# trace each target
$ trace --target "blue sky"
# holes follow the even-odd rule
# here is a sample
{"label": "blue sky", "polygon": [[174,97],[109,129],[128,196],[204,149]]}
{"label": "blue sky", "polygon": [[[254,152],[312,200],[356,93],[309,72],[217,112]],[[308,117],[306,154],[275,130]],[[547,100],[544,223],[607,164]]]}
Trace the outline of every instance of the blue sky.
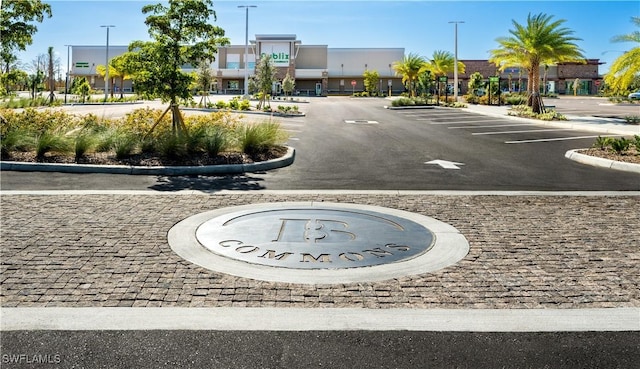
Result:
{"label": "blue sky", "polygon": [[[640,1],[519,1],[515,0],[507,1],[374,1],[316,1],[306,0],[274,1],[214,1],[214,9],[218,15],[215,24],[224,29],[232,44],[244,45],[245,36],[245,10],[236,6],[245,4],[258,5],[249,12],[249,35],[282,33],[296,34],[303,44],[336,47],[405,47],[405,53],[413,52],[428,57],[436,50],[454,51],[454,25],[448,21],[465,21],[458,25],[458,58],[463,59],[487,59],[490,50],[497,47],[496,38],[508,35],[513,20],[525,24],[527,14],[547,13],[557,19],[566,19],[564,25],[574,31],[576,36],[583,40],[577,42],[587,58],[597,58],[606,63],[599,68],[603,74],[615,58],[636,45],[629,43],[611,43],[610,39],[615,35],[628,34],[638,29],[630,20],[632,16],[640,16]],[[99,25],[116,25],[110,31],[110,45],[127,45],[134,40],[149,40],[141,9],[143,5],[157,3],[161,1],[137,0],[43,0],[52,6],[53,17],[38,25],[39,31],[34,37],[34,43],[19,55],[21,62],[29,64],[39,54],[44,54],[51,45],[58,54],[65,70],[68,49],[63,45],[105,45],[107,32]]]}

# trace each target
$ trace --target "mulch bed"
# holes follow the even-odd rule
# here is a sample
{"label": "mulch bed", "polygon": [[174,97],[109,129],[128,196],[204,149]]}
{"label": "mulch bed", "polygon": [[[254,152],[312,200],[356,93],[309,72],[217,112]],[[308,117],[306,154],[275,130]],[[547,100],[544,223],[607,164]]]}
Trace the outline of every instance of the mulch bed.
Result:
{"label": "mulch bed", "polygon": [[632,147],[624,153],[619,154],[613,151],[609,150],[604,150],[597,148],[592,148],[578,151],[582,154],[617,161],[638,164],[640,164],[640,153],[634,148],[636,147]]}
{"label": "mulch bed", "polygon": [[66,155],[60,155],[53,153],[45,155],[43,158],[37,159],[35,152],[11,152],[7,155],[2,155],[2,160],[10,161],[52,163],[69,163],[103,165],[152,166],[197,166],[214,165],[247,164],[275,159],[283,156],[287,153],[287,148],[282,146],[277,146],[265,151],[252,155],[236,152],[223,152],[214,157],[212,157],[205,153],[201,153],[184,158],[170,158],[162,157],[157,154],[147,153],[142,153],[133,155],[126,158],[117,159],[114,153],[90,153],[85,155],[76,162],[74,156]]}

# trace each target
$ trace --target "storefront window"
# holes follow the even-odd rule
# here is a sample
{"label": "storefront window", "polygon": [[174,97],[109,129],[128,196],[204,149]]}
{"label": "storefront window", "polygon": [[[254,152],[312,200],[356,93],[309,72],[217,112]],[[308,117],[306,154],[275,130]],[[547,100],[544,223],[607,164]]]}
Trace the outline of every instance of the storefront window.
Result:
{"label": "storefront window", "polygon": [[228,81],[227,82],[227,89],[230,89],[235,90],[240,88],[239,85],[239,81],[237,80],[230,80]]}

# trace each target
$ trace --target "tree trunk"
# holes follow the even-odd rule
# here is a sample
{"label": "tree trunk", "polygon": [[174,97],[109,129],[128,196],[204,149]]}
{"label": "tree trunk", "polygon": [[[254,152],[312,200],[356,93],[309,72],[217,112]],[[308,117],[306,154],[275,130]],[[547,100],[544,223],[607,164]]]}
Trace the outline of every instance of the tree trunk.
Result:
{"label": "tree trunk", "polygon": [[531,68],[529,85],[530,85],[529,105],[532,109],[534,113],[539,114],[545,112],[544,106],[539,90],[539,65],[535,64]]}

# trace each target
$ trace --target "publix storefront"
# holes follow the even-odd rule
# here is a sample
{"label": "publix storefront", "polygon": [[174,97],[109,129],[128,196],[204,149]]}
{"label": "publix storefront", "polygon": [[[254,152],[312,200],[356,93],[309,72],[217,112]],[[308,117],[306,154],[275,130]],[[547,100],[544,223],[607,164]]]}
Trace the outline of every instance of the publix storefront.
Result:
{"label": "publix storefront", "polygon": [[[396,61],[402,60],[404,56],[404,48],[330,48],[326,45],[305,45],[292,34],[255,35],[255,40],[251,40],[247,59],[245,64],[244,45],[234,45],[220,48],[217,59],[212,66],[216,70],[217,80],[213,89],[221,93],[231,93],[242,92],[244,88],[244,66],[248,66],[250,75],[254,71],[256,59],[266,55],[270,56],[277,71],[277,77],[281,82],[287,73],[296,80],[296,94],[307,95],[347,94],[364,90],[363,73],[367,70],[376,70],[381,78],[381,89],[386,91],[390,88],[395,92],[401,92],[403,88],[401,77],[396,76],[391,66]],[[281,92],[281,83],[276,82],[273,89],[275,93]]]}
{"label": "publix storefront", "polygon": [[[347,94],[364,90],[362,74],[367,70],[376,71],[380,74],[380,87],[384,92],[390,89],[395,93],[400,93],[403,89],[400,75],[396,76],[391,65],[404,57],[404,48],[330,48],[326,45],[305,45],[293,34],[255,35],[255,40],[251,40],[247,56],[245,59],[245,45],[231,45],[219,48],[216,58],[211,67],[216,78],[211,87],[212,93],[229,94],[242,94],[244,90],[244,69],[249,68],[249,75],[253,74],[257,60],[264,55],[270,55],[277,71],[278,82],[274,83],[273,89],[275,93],[281,92],[281,82],[287,73],[296,80],[295,90],[298,95],[318,96],[330,94]],[[72,46],[71,77],[82,76],[87,77],[94,89],[104,89],[104,79],[97,74],[96,65],[105,65],[106,55],[106,46]],[[126,92],[136,89],[129,80],[125,80],[123,86],[118,79],[111,84],[118,90],[122,88]],[[109,46],[109,57],[113,58],[127,51],[127,46]],[[193,70],[185,67],[185,71]]]}

